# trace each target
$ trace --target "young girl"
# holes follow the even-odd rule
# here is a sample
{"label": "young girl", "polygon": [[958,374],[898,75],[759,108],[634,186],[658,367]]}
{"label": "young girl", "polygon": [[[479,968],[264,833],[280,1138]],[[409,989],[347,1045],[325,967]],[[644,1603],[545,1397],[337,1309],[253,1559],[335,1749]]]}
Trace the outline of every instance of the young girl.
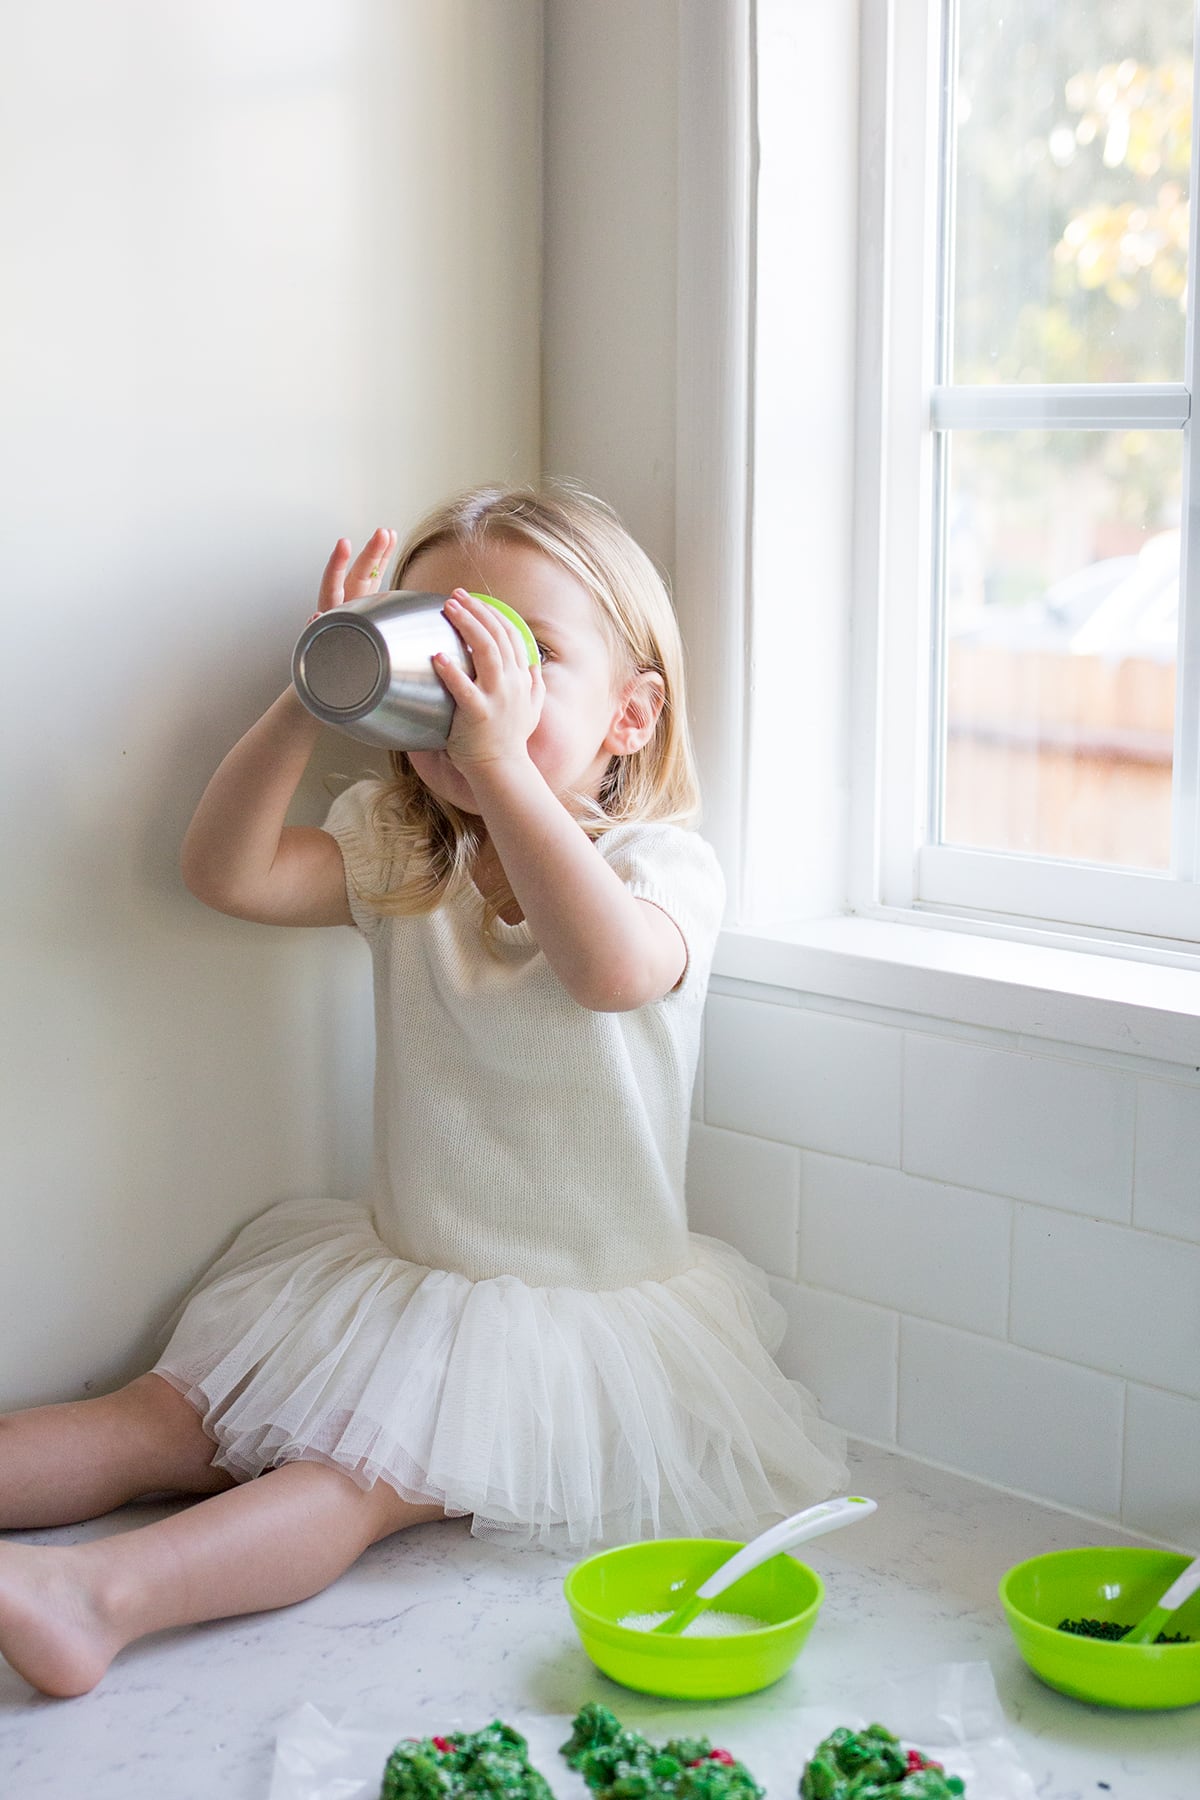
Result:
{"label": "young girl", "polygon": [[[0,1529],[78,1522],[161,1490],[209,1497],[150,1526],[66,1547],[0,1546],[0,1651],[42,1692],[70,1696],[92,1688],[122,1645],[159,1628],[290,1604],[321,1590],[377,1539],[420,1521],[467,1516],[478,1535],[574,1548],[653,1535],[744,1536],[841,1486],[840,1442],[771,1360],[783,1319],[761,1275],[725,1244],[687,1232],[683,1188],[690,1096],[723,884],[712,850],[689,827],[696,810],[677,627],[662,581],[607,507],[565,490],[471,493],[425,519],[398,554],[389,585],[449,595],[445,611],[473,654],[474,677],[437,662],[457,709],[446,749],[391,756],[394,780],[363,780],[338,796],[322,830],[283,824],[320,729],[289,688],[226,757],[205,792],[183,844],[183,875],[198,898],[231,915],[280,925],[355,925],[373,953],[377,1030],[374,1172],[364,1201],[284,1201],[249,1224],[191,1294],[156,1369],[108,1397],[31,1409],[0,1420]],[[355,558],[341,539],[323,572],[320,611],[376,591],[397,539],[381,528]],[[514,625],[468,590],[504,598],[530,625],[542,657],[532,668]]]}

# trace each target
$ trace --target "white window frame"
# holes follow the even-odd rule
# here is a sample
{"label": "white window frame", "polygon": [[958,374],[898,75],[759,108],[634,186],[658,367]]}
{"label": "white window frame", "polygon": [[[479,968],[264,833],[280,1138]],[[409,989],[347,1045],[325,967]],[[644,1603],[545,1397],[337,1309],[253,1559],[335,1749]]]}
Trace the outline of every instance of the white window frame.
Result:
{"label": "white window frame", "polygon": [[[795,1005],[809,998],[890,1018],[932,1017],[1003,1033],[1012,1043],[1047,1037],[1151,1071],[1200,1069],[1200,953],[1196,944],[893,905],[880,898],[878,804],[883,744],[877,725],[882,663],[878,575],[890,556],[883,435],[906,405],[912,442],[922,435],[921,379],[885,396],[881,379],[890,297],[884,277],[896,221],[890,206],[887,95],[912,72],[898,54],[894,12],[913,0],[867,0],[818,6],[805,0],[678,0],[678,316],[675,597],[688,652],[690,705],[705,799],[702,827],[726,869],[730,900],[713,967],[717,988]],[[823,257],[821,279],[791,286],[795,341],[808,361],[787,371],[804,404],[790,436],[810,453],[786,472],[798,478],[791,520],[777,518],[779,433],[772,437],[768,300],[781,263],[803,264],[804,244],[781,245],[770,191],[773,161],[819,172],[823,227],[836,217],[861,222]],[[755,89],[759,51],[766,68],[821,69],[777,135]],[[823,626],[795,657],[794,611],[810,620],[819,608]]]}
{"label": "white window frame", "polygon": [[[866,915],[1012,932],[1066,930],[1131,952],[1194,954],[1200,942],[1200,439],[1189,416],[1198,307],[1193,303],[1183,385],[959,388],[937,385],[933,323],[938,296],[940,101],[954,54],[942,31],[954,8],[944,0],[893,0],[864,8],[862,115],[884,119],[883,180],[862,182],[863,251],[860,261],[858,564],[855,600],[859,642],[870,636],[874,653],[855,670],[852,907]],[[932,517],[939,432],[956,428],[1119,428],[1177,429],[1183,435],[1183,546],[1174,774],[1175,865],[1169,876],[936,844],[931,796],[941,682],[931,613],[934,549]],[[1190,264],[1196,269],[1197,205],[1192,206]],[[1194,107],[1193,169],[1197,166],[1200,111]]]}

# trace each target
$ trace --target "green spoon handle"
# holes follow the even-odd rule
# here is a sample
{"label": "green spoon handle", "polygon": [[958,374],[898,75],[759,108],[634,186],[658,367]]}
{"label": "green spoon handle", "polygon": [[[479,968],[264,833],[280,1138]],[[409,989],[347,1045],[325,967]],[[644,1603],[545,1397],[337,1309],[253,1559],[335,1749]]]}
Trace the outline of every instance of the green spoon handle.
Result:
{"label": "green spoon handle", "polygon": [[1197,1557],[1185,1568],[1162,1596],[1158,1604],[1127,1633],[1122,1642],[1126,1644],[1147,1644],[1155,1641],[1164,1623],[1200,1586],[1200,1557]]}

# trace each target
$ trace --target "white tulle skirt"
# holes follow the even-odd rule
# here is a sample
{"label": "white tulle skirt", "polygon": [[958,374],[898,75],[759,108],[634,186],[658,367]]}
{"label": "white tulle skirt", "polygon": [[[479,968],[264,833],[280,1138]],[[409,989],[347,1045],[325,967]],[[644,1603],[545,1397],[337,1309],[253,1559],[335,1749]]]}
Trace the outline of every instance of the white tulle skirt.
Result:
{"label": "white tulle skirt", "polygon": [[196,1407],[217,1447],[214,1462],[242,1480],[291,1460],[314,1459],[335,1465],[365,1488],[385,1479],[405,1500],[441,1505],[449,1516],[470,1516],[475,1535],[563,1548],[675,1535],[743,1537],[845,1485],[842,1436],[820,1420],[810,1395],[782,1375],[770,1354],[782,1338],[784,1317],[759,1271],[721,1241],[693,1234],[694,1265],[676,1277],[598,1292],[562,1287],[534,1288],[511,1276],[479,1280],[406,1262],[387,1249],[359,1203],[317,1200],[283,1203],[249,1224],[189,1297],[156,1370]]}

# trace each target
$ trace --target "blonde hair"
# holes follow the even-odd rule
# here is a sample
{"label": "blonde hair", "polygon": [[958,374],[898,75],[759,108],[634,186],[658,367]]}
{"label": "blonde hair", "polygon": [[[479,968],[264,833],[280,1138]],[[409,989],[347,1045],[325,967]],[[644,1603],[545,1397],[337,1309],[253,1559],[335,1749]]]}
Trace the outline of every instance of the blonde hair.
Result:
{"label": "blonde hair", "polygon": [[[477,487],[449,501],[421,519],[399,550],[388,586],[401,589],[406,570],[423,551],[448,543],[468,548],[492,536],[520,541],[540,552],[581,583],[593,600],[620,678],[653,671],[662,681],[664,701],[652,735],[642,748],[610,760],[595,801],[576,796],[579,824],[594,840],[621,823],[639,819],[693,825],[699,813],[699,792],[686,718],[683,650],[675,614],[663,579],[609,506],[568,482],[538,487]],[[395,888],[363,898],[383,914],[412,915],[430,911],[468,885],[481,836],[478,820],[432,795],[412,769],[407,753],[390,751],[391,780],[384,782],[373,803],[373,822],[387,855],[389,842],[404,853],[396,859],[404,873]],[[514,898],[507,885],[485,897],[484,937],[494,941],[496,921]]]}

